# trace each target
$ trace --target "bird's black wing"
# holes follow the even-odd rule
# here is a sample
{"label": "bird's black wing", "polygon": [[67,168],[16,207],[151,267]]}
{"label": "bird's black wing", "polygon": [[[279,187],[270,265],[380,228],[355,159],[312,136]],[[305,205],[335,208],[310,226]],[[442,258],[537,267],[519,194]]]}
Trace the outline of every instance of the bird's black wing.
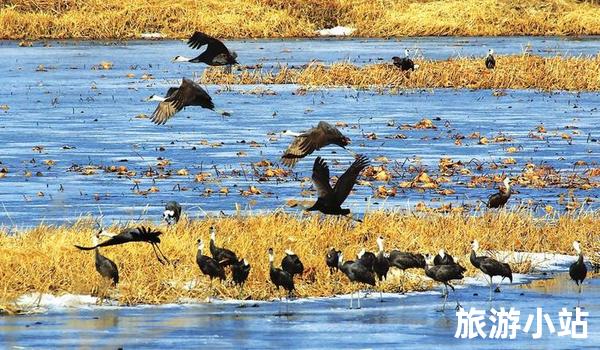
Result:
{"label": "bird's black wing", "polygon": [[312,179],[314,184],[317,189],[319,198],[323,198],[333,193],[333,190],[329,182],[329,169],[326,162],[320,157],[316,157],[313,167]]}
{"label": "bird's black wing", "polygon": [[297,163],[300,158],[303,158],[312,153],[324,145],[318,143],[324,137],[323,130],[321,130],[318,125],[316,128],[312,128],[296,137],[294,139],[288,148],[287,148],[282,157],[282,161],[286,166],[293,167]]}
{"label": "bird's black wing", "polygon": [[229,52],[229,51],[223,42],[202,32],[196,31],[190,38],[187,45],[194,49],[198,49],[204,45],[207,45],[206,53],[214,57],[216,55]]}
{"label": "bird's black wing", "polygon": [[214,104],[211,97],[206,90],[205,90],[198,84],[192,80],[184,78],[182,84],[186,84],[186,89],[190,89],[189,97],[186,101],[186,105],[196,105],[204,107],[202,108],[214,109]]}
{"label": "bird's black wing", "polygon": [[151,121],[158,125],[163,125],[178,112],[188,105],[195,99],[197,87],[201,89],[196,83],[188,79],[184,78],[180,86],[175,93],[167,97],[164,101],[160,102],[156,109],[152,114]]}
{"label": "bird's black wing", "polygon": [[170,87],[167,92],[165,96],[165,97],[169,97],[176,93],[179,88],[180,87]]}
{"label": "bird's black wing", "polygon": [[338,180],[333,190],[334,191],[338,206],[342,204],[348,196],[352,189],[361,171],[369,165],[369,160],[365,155],[360,155],[346,171]]}

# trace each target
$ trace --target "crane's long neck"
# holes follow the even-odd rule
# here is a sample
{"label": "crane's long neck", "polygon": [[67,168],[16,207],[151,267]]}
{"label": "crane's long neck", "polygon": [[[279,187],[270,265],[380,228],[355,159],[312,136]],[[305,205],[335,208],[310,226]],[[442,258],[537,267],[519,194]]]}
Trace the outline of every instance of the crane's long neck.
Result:
{"label": "crane's long neck", "polygon": [[379,253],[383,253],[384,251],[384,244],[383,240],[378,240],[377,243],[379,251]]}
{"label": "crane's long neck", "polygon": [[177,56],[174,60],[174,62],[188,62],[192,60],[193,59],[188,57],[182,56]]}

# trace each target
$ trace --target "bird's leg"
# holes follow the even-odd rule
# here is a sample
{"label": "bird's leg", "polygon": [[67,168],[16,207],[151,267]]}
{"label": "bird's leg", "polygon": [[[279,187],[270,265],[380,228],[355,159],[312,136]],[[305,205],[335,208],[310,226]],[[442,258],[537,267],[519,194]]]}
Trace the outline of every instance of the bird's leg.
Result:
{"label": "bird's leg", "polygon": [[210,278],[209,290],[208,303],[212,302],[211,301],[211,297],[213,293],[213,288],[212,284],[213,280],[214,279]]}
{"label": "bird's leg", "polygon": [[168,259],[163,253],[160,248],[159,245],[155,244],[156,247],[160,253],[166,264],[170,264],[169,260]]}
{"label": "bird's leg", "polygon": [[158,253],[157,250],[157,245],[154,243],[152,243],[153,250],[157,259],[161,264],[165,265],[166,263]]}
{"label": "bird's leg", "polygon": [[353,307],[353,293],[355,292],[351,291],[350,298],[350,304],[349,309],[352,309]]}
{"label": "bird's leg", "polygon": [[445,307],[448,297],[447,293],[444,298],[443,306],[442,308],[442,312],[445,311]]}
{"label": "bird's leg", "polygon": [[491,282],[491,277],[490,280],[490,284],[489,299],[490,303],[492,300],[492,288],[493,284]]}
{"label": "bird's leg", "polygon": [[360,301],[361,298],[360,293],[360,289],[358,289],[357,294],[358,294],[357,299],[357,309],[360,309],[361,308]]}
{"label": "bird's leg", "polygon": [[357,153],[356,153],[345,147],[342,148],[345,150],[351,155],[355,158],[357,157]]}

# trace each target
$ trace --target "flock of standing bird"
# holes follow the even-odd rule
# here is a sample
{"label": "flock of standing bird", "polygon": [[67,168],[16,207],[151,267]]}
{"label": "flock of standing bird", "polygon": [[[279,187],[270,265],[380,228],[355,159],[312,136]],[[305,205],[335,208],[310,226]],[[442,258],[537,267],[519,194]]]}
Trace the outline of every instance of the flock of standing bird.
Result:
{"label": "flock of standing bird", "polygon": [[[410,269],[423,269],[426,276],[443,285],[444,310],[449,293],[448,287],[455,291],[451,281],[463,279],[466,268],[442,248],[435,257],[425,254],[407,252],[394,249],[388,252],[384,251],[384,239],[381,235],[376,241],[378,253],[363,250],[357,254],[356,260],[345,261],[343,252],[333,247],[325,254],[325,263],[332,273],[341,272],[353,283],[359,286],[357,290],[357,307],[360,308],[360,286],[374,287],[387,279],[390,268],[396,268],[404,272]],[[318,211],[327,215],[350,215],[350,210],[341,206],[351,192],[359,175],[370,164],[367,156],[355,154],[346,148],[351,140],[329,123],[322,121],[304,133],[294,134],[295,138],[281,157],[281,162],[288,167],[294,167],[299,160],[328,145],[335,145],[347,149],[356,159],[331,187],[329,168],[324,158],[315,157],[311,178],[318,193],[317,201],[306,211]],[[169,261],[159,248],[161,231],[143,226],[125,229],[114,236],[101,229],[92,235],[92,247],[76,246],[79,250],[95,250],[95,264],[97,272],[115,286],[120,282],[117,265],[99,252],[99,248],[133,242],[145,242],[151,245],[158,261],[168,265]],[[197,240],[196,261],[200,271],[210,279],[211,296],[213,279],[227,280],[226,268],[230,270],[233,283],[239,287],[239,297],[242,298],[243,288],[252,267],[245,258],[239,259],[236,252],[216,245],[216,228],[210,227],[209,256],[204,253],[205,244],[201,238]],[[165,97],[152,95],[149,100],[160,101],[151,118],[152,123],[162,125],[185,107],[196,106],[214,110],[215,106],[210,96],[200,85],[184,77],[180,86],[169,88]],[[187,43],[191,48],[198,49],[206,45],[206,51],[194,58],[176,56],[172,61],[179,62],[204,63],[211,66],[231,66],[237,63],[237,54],[229,49],[219,40],[200,32],[195,32]],[[287,294],[287,301],[293,296],[295,291],[294,276],[301,276],[304,271],[304,264],[292,250],[286,250],[279,267],[274,266],[275,252],[270,247],[267,252],[269,263],[269,277],[276,289],[282,288]],[[493,277],[507,278],[512,282],[512,271],[510,265],[487,256],[476,256],[480,245],[475,239],[471,244],[470,264],[489,277],[490,299],[492,301]],[[574,241],[573,246],[579,258],[570,266],[569,273],[578,286],[581,294],[581,284],[585,278],[587,271],[579,241]],[[502,208],[511,197],[510,177],[505,177],[499,191],[488,198],[487,208]],[[166,204],[162,219],[169,225],[176,225],[182,215],[182,206],[173,200]],[[404,57],[392,57],[393,65],[406,72],[417,69],[407,48]],[[485,58],[485,67],[494,70],[496,63],[491,48]],[[109,240],[99,243],[100,236],[108,236]],[[350,296],[350,308],[353,308],[354,291]],[[379,300],[383,301],[381,289]],[[457,309],[461,306],[457,298]],[[500,292],[497,285],[495,291]]]}

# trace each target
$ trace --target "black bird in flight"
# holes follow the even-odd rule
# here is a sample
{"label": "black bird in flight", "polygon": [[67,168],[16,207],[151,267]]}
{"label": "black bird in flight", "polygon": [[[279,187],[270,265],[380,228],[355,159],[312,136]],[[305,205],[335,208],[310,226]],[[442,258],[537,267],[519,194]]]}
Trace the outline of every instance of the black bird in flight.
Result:
{"label": "black bird in flight", "polygon": [[345,149],[350,142],[350,139],[342,134],[336,127],[324,121],[320,121],[317,126],[312,128],[307,131],[297,135],[285,152],[281,158],[283,164],[289,167],[293,167],[302,158],[328,145],[335,144]]}
{"label": "black bird in flight", "polygon": [[198,56],[194,58],[189,58],[182,56],[176,56],[172,61],[179,62],[202,63],[212,66],[220,66],[237,64],[237,53],[228,49],[223,42],[202,32],[196,31],[190,38],[187,45],[193,49],[200,49],[202,46],[207,45],[206,50]]}
{"label": "black bird in flight", "polygon": [[366,168],[369,164],[367,156],[359,155],[353,163],[338,180],[332,189],[329,181],[330,177],[329,173],[329,169],[326,162],[320,157],[316,157],[313,167],[312,179],[318,191],[318,198],[312,207],[305,209],[308,211],[318,211],[324,214],[335,215],[346,215],[350,214],[350,210],[340,208],[352,190],[357,178],[362,170]]}
{"label": "black bird in flight", "polygon": [[[103,242],[90,247],[84,247],[76,245],[74,246],[81,250],[92,250],[99,247],[103,247],[123,244],[131,242],[143,242],[150,243],[158,260],[162,264],[167,264],[169,261],[161,251],[159,245],[161,241],[159,237],[162,233],[161,231],[142,226],[140,227],[124,229],[119,234],[115,235]],[[100,233],[103,235],[110,235],[106,233]]]}
{"label": "black bird in flight", "polygon": [[170,88],[166,97],[162,97],[153,95],[148,98],[149,101],[160,101],[160,102],[151,117],[151,121],[158,125],[163,125],[178,112],[184,108],[190,106],[200,106],[207,109],[214,110],[214,104],[209,94],[198,84],[192,80],[184,77],[179,88]]}

